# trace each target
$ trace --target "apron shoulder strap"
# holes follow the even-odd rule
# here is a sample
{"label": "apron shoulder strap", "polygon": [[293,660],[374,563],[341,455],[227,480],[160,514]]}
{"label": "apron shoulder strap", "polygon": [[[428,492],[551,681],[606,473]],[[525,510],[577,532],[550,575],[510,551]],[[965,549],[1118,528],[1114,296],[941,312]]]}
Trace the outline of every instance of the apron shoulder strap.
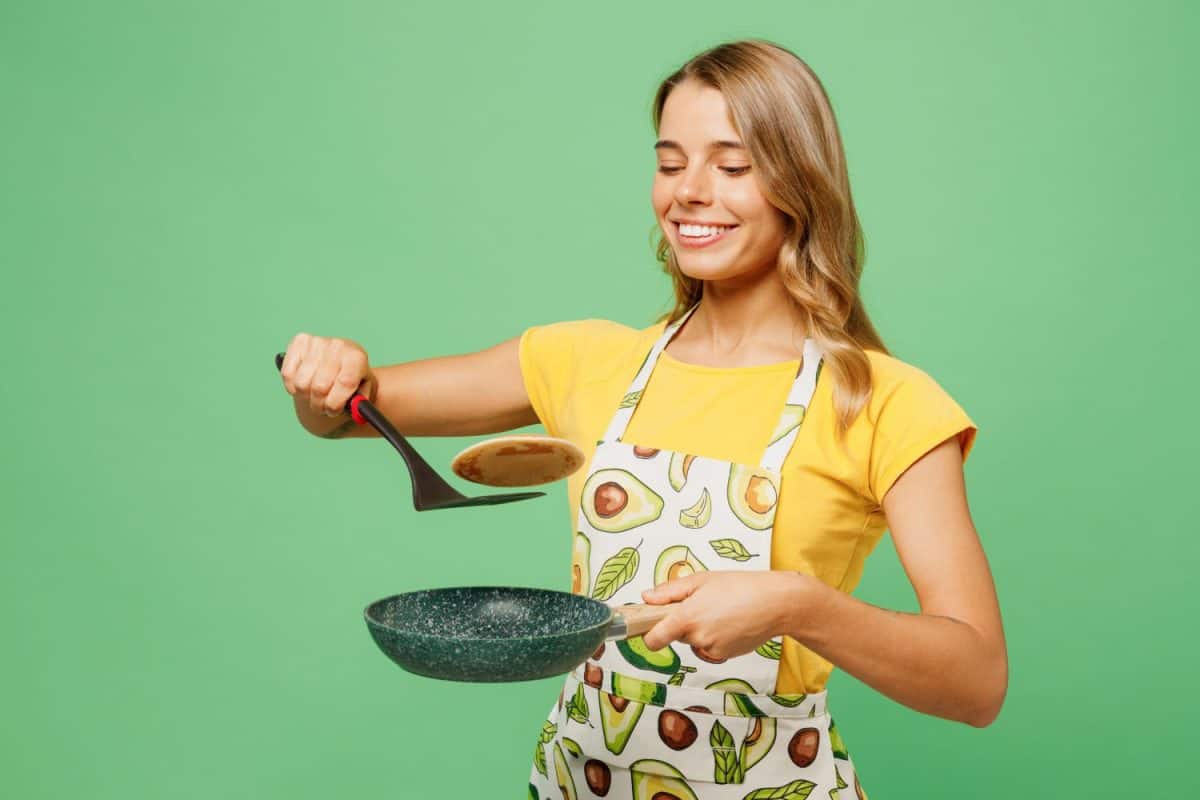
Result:
{"label": "apron shoulder strap", "polygon": [[663,332],[652,346],[622,398],[616,411],[601,441],[608,442],[621,440],[639,402],[659,357],[673,336],[695,310],[698,304],[688,309],[678,320],[666,326]]}
{"label": "apron shoulder strap", "polygon": [[773,431],[761,462],[762,466],[777,473],[781,471],[783,463],[796,440],[812,399],[823,362],[823,351],[813,338],[805,338],[801,366],[776,426]]}

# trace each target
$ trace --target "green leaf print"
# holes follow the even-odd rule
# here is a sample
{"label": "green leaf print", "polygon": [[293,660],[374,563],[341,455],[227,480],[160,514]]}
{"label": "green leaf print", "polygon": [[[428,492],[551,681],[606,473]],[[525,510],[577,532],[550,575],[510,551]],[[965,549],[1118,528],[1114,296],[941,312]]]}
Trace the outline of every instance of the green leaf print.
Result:
{"label": "green leaf print", "polygon": [[808,694],[795,694],[775,695],[773,694],[768,696],[775,702],[786,707],[793,708],[803,703]]}
{"label": "green leaf print", "polygon": [[781,657],[781,642],[774,640],[769,640],[755,649],[756,653],[768,659],[779,660]]}
{"label": "green leaf print", "polygon": [[742,783],[744,776],[732,735],[723,727],[719,721],[715,721],[710,734],[710,745],[713,750],[715,766],[714,777],[715,783],[719,784]]}
{"label": "green leaf print", "polygon": [[642,394],[642,390],[627,393],[623,398],[619,406],[621,409],[634,407],[638,402]]}
{"label": "green leaf print", "polygon": [[749,553],[742,543],[738,540],[729,538],[730,539],[723,539],[713,540],[709,542],[717,554],[721,557],[726,558],[740,562],[744,562],[758,555]]}
{"label": "green leaf print", "polygon": [[743,800],[806,800],[816,785],[811,781],[800,779],[780,787],[774,788],[767,787],[755,790],[744,796]]}
{"label": "green leaf print", "polygon": [[829,791],[830,799],[833,800],[839,800],[839,796],[840,790],[847,787],[848,785],[844,780],[840,774],[840,772],[835,764],[835,774],[837,781],[837,786]]}
{"label": "green leaf print", "polygon": [[539,738],[539,743],[548,744],[553,740],[557,731],[557,727],[556,723],[546,722],[543,725],[542,731]]}
{"label": "green leaf print", "polygon": [[685,677],[689,673],[693,673],[697,671],[696,668],[687,666],[682,666],[678,672],[677,672],[668,679],[668,685],[681,686]]}
{"label": "green leaf print", "polygon": [[580,745],[572,739],[565,737],[563,737],[561,741],[566,750],[574,757],[578,758],[582,756],[582,751]]}
{"label": "green leaf print", "polygon": [[604,562],[596,577],[592,597],[598,600],[606,600],[610,598],[623,586],[632,580],[637,571],[640,559],[636,548],[628,547],[622,549]]}
{"label": "green leaf print", "polygon": [[535,746],[534,763],[536,770],[545,777],[548,777],[546,757],[543,746],[540,740]]}
{"label": "green leaf print", "polygon": [[582,684],[578,684],[576,693],[568,703],[566,708],[569,718],[581,724],[586,724],[590,725],[588,704],[584,692]]}

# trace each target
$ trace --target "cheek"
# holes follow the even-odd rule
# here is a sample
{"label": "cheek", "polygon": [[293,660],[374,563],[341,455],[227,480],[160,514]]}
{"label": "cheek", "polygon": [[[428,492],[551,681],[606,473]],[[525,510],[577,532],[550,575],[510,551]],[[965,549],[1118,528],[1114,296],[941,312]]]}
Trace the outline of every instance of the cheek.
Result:
{"label": "cheek", "polygon": [[656,180],[652,187],[651,196],[652,205],[657,215],[661,217],[665,215],[670,209],[672,202],[672,192],[660,181]]}

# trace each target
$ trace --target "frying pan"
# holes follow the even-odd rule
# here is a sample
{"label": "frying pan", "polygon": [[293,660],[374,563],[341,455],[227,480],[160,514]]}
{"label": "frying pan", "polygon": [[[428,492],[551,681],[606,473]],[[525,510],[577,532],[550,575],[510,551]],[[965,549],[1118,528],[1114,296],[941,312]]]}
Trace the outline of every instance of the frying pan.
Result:
{"label": "frying pan", "polygon": [[374,641],[389,658],[405,670],[423,676],[447,680],[475,682],[506,682],[539,679],[568,672],[587,659],[605,640],[620,639],[645,633],[680,603],[657,605],[631,604],[615,608],[585,596],[554,590],[512,587],[453,587],[400,593],[377,601],[365,608],[364,617]]}

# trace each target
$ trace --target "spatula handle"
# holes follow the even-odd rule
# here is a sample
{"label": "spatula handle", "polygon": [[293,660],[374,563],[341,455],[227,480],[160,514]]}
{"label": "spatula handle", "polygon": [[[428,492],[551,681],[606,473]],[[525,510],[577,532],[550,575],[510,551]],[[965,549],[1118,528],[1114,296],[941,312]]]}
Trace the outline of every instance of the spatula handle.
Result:
{"label": "spatula handle", "polygon": [[614,609],[614,618],[610,624],[607,639],[621,639],[644,634],[682,603],[676,603],[652,605],[648,604],[637,604],[620,606]]}

